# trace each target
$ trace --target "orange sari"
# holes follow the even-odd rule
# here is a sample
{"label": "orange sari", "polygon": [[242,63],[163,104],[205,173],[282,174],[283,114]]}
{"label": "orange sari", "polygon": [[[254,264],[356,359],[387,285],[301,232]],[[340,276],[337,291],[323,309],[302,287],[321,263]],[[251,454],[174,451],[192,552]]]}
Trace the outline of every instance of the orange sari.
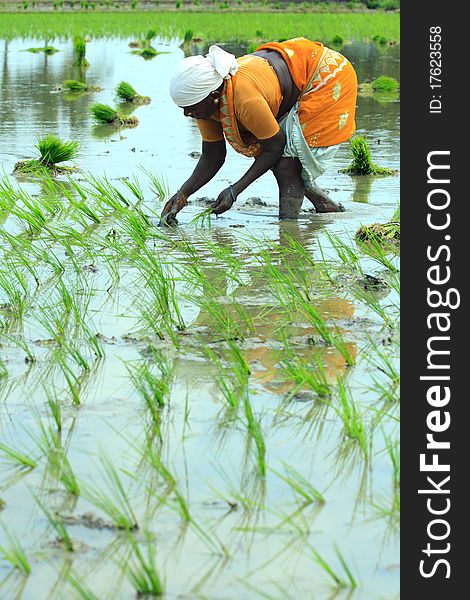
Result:
{"label": "orange sari", "polygon": [[[299,97],[299,118],[303,134],[309,147],[322,147],[335,145],[347,140],[352,136],[355,130],[355,115],[357,92],[357,78],[351,63],[341,54],[326,47],[321,42],[313,42],[304,38],[295,38],[282,42],[271,42],[259,46],[256,50],[267,49],[278,51],[286,62],[295,85],[302,91]],[[237,152],[253,157],[258,156],[262,151],[261,146],[253,135],[240,135],[234,111],[233,92],[237,76],[236,74],[225,81],[220,101],[220,111],[221,123],[227,140]]]}

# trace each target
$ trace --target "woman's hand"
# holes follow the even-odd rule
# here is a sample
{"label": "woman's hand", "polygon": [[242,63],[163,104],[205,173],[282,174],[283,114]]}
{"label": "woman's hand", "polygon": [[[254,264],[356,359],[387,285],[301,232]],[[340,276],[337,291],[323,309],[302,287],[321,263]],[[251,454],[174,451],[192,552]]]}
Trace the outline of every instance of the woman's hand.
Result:
{"label": "woman's hand", "polygon": [[234,203],[236,199],[236,194],[234,191],[232,185],[221,192],[216,200],[212,206],[212,212],[217,215],[221,214],[225,212],[231,208]]}
{"label": "woman's hand", "polygon": [[161,215],[160,225],[163,226],[163,225],[170,226],[178,224],[178,222],[176,218],[176,214],[183,208],[187,205],[187,196],[180,190],[170,198],[165,205]]}

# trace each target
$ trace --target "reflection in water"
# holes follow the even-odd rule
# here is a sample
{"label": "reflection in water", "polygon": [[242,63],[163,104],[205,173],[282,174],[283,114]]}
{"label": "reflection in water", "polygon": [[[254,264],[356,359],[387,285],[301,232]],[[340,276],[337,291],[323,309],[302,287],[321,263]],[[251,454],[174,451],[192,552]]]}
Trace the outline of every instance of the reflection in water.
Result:
{"label": "reflection in water", "polygon": [[[269,276],[268,266],[271,261],[281,274],[296,273],[300,280],[318,280],[314,266],[307,264],[299,264],[299,254],[292,251],[292,240],[300,244],[312,256],[316,234],[323,229],[323,223],[313,220],[306,227],[294,222],[279,224],[277,243],[268,244],[262,261],[245,260],[243,279],[245,283],[233,289],[233,279],[227,276],[227,265],[219,265],[212,261],[201,268],[208,283],[207,294],[215,289],[220,297],[225,297],[223,304],[225,312],[236,321],[239,317],[240,303],[255,326],[256,338],[250,337],[244,345],[243,354],[251,369],[253,377],[268,391],[279,394],[288,393],[294,385],[280,377],[279,363],[281,358],[284,339],[295,338],[298,356],[313,368],[317,356],[321,359],[328,381],[333,384],[344,375],[347,369],[345,360],[341,353],[323,343],[315,326],[306,323],[306,317],[300,310],[293,312],[292,306],[280,306],[278,300],[273,299],[273,281]],[[331,293],[322,297],[322,290],[314,288],[313,292],[317,296],[312,302],[320,317],[327,321],[348,320],[354,318],[354,304],[349,300]],[[214,323],[214,316],[208,308],[202,308],[192,324],[194,328],[204,328],[217,341],[222,337]],[[231,232],[216,230],[209,234],[210,239],[217,241],[218,246],[228,248],[236,258],[240,253],[239,241]],[[354,361],[357,352],[355,342],[345,344]],[[322,285],[320,279],[316,285]],[[345,333],[338,328],[338,333]]]}
{"label": "reflection in water", "polygon": [[351,176],[354,183],[354,188],[352,201],[358,203],[368,203],[372,185],[373,177],[365,175],[363,176]]}

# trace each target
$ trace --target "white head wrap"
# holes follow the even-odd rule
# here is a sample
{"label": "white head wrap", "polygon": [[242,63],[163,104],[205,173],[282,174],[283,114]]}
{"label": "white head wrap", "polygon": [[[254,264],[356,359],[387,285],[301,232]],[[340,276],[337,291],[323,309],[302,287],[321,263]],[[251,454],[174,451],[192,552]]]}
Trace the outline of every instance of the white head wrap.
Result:
{"label": "white head wrap", "polygon": [[208,53],[205,57],[201,55],[189,57],[182,60],[177,67],[170,84],[170,94],[174,102],[181,107],[191,106],[201,101],[218,88],[224,80],[235,74],[238,69],[238,64],[234,55],[215,45],[210,45]]}

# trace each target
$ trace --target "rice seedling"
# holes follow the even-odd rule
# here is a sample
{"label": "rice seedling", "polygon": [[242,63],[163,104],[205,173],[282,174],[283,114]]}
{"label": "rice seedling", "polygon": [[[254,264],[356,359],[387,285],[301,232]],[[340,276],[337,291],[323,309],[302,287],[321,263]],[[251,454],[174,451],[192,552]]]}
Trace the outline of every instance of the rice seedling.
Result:
{"label": "rice seedling", "polygon": [[332,406],[343,422],[343,432],[346,437],[357,442],[366,460],[369,458],[372,440],[368,440],[367,432],[362,415],[352,397],[349,389],[347,389],[343,381],[338,382],[337,392],[340,402],[340,407]]}
{"label": "rice seedling", "polygon": [[38,462],[29,455],[2,442],[0,442],[0,452],[4,459],[8,460],[11,463],[21,469],[31,470],[37,467]]}
{"label": "rice seedling", "polygon": [[293,467],[283,462],[283,465],[285,473],[283,474],[271,467],[270,470],[275,473],[278,477],[284,481],[300,496],[308,503],[317,503],[321,505],[325,503],[325,499],[322,493],[317,490],[310,482]]}
{"label": "rice seedling", "polygon": [[74,48],[74,60],[73,62],[74,66],[83,67],[88,67],[91,65],[86,58],[86,42],[84,38],[79,36],[75,36],[73,44]]}
{"label": "rice seedling", "polygon": [[127,127],[134,127],[138,125],[138,119],[134,116],[126,116],[109,106],[101,103],[95,103],[90,109],[92,115],[97,123],[108,124],[118,127],[126,126]]}
{"label": "rice seedling", "polygon": [[145,555],[134,537],[130,534],[127,538],[131,547],[132,557],[125,566],[125,573],[129,581],[136,592],[138,598],[149,596],[153,598],[160,597],[164,594],[164,583],[159,573],[156,561],[155,543],[150,534],[145,533]]}
{"label": "rice seedling", "polygon": [[290,392],[289,396],[292,397],[300,389],[304,387],[308,387],[317,395],[321,398],[327,398],[331,396],[331,387],[327,380],[325,370],[318,354],[314,355],[314,366],[306,361],[300,356],[293,351],[292,347],[286,338],[283,339],[283,351],[279,354],[281,371],[284,377],[288,380],[296,384],[294,389]]}
{"label": "rice seedling", "polygon": [[162,177],[163,176],[158,177],[154,174],[148,170],[141,166],[140,168],[142,172],[146,175],[150,182],[149,186],[151,190],[159,199],[163,201],[170,197],[170,190],[169,185],[167,180]]}
{"label": "rice seedling", "polygon": [[82,495],[96,507],[103,511],[112,521],[117,529],[129,531],[135,530],[139,528],[138,521],[131,504],[129,498],[117,469],[106,455],[102,454],[100,457],[100,461],[103,467],[103,478],[109,493],[84,482],[80,484]]}
{"label": "rice seedling", "polygon": [[52,175],[74,171],[76,169],[57,164],[71,160],[77,156],[79,143],[74,141],[64,141],[53,134],[48,134],[42,138],[38,138],[36,147],[39,152],[39,158],[25,161],[19,161],[14,168],[14,173],[35,173],[40,172],[45,169]]}
{"label": "rice seedling", "polygon": [[223,397],[230,406],[234,408],[238,407],[240,400],[248,394],[248,383],[250,372],[250,368],[245,359],[238,346],[232,339],[227,342],[229,350],[230,362],[228,369],[219,357],[210,346],[200,342],[200,348],[205,357],[217,368],[218,373],[215,379],[217,386]]}
{"label": "rice seedling", "polygon": [[362,287],[355,285],[351,290],[355,299],[360,301],[376,314],[384,323],[388,327],[392,329],[396,328],[399,323],[398,315],[394,318],[388,314],[387,310],[382,305],[374,293],[363,289]]}
{"label": "rice seedling", "polygon": [[247,429],[252,439],[254,440],[256,449],[256,462],[259,474],[263,477],[266,475],[266,446],[260,423],[260,422],[254,415],[249,398],[248,392],[243,397],[245,412]]}
{"label": "rice seedling", "polygon": [[[373,390],[378,394],[379,398],[385,400],[391,404],[398,404],[399,399],[400,374],[397,368],[398,352],[391,354],[382,350],[379,346],[372,342],[371,343],[374,353],[369,353],[369,363],[383,376],[381,378],[373,373],[372,378],[374,385]],[[382,381],[385,376],[385,383]]]}
{"label": "rice seedling", "polygon": [[117,98],[121,100],[126,102],[130,102],[134,104],[148,104],[151,102],[151,98],[148,96],[143,96],[139,95],[132,85],[125,81],[121,81],[117,86],[115,92]]}
{"label": "rice seedling", "polygon": [[59,514],[52,512],[40,498],[36,495],[32,494],[35,501],[43,513],[46,517],[49,524],[56,533],[57,535],[57,539],[64,547],[67,552],[75,552],[75,547],[73,541],[70,536],[63,520]]}
{"label": "rice seedling", "polygon": [[13,569],[17,569],[21,573],[28,575],[31,571],[31,565],[19,539],[13,532],[9,531],[5,525],[1,522],[1,526],[7,538],[7,545],[0,544],[0,555],[11,565]]}
{"label": "rice seedling", "polygon": [[209,208],[202,211],[195,216],[190,222],[191,226],[193,224],[197,227],[203,227],[207,225],[209,228],[211,225],[211,221],[212,209]]}
{"label": "rice seedling", "polygon": [[357,582],[350,568],[347,564],[344,558],[337,547],[335,545],[335,552],[344,571],[346,578],[338,573],[333,568],[319,552],[310,545],[310,550],[316,563],[329,575],[337,587],[342,588],[357,588]]}
{"label": "rice seedling", "polygon": [[393,440],[391,436],[385,435],[385,440],[387,452],[389,456],[393,468],[392,475],[392,484],[394,489],[398,489],[400,486],[401,477],[400,479],[400,443],[398,439]]}
{"label": "rice seedling", "polygon": [[70,569],[67,573],[65,580],[76,593],[80,598],[82,600],[101,600],[86,583],[86,582]]}
{"label": "rice seedling", "polygon": [[351,175],[363,175],[384,176],[397,174],[395,170],[388,168],[380,167],[372,162],[369,146],[364,136],[355,136],[350,140],[350,145],[353,155],[353,159],[350,165],[344,169],[340,169],[340,173],[345,173]]}
{"label": "rice seedling", "polygon": [[126,365],[132,383],[143,399],[149,411],[153,421],[158,425],[160,424],[160,415],[162,407],[169,401],[171,381],[173,374],[172,366],[156,348],[150,345],[149,349],[152,357],[159,369],[159,373],[155,374],[153,370],[146,360],[135,366]]}

